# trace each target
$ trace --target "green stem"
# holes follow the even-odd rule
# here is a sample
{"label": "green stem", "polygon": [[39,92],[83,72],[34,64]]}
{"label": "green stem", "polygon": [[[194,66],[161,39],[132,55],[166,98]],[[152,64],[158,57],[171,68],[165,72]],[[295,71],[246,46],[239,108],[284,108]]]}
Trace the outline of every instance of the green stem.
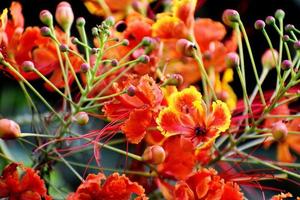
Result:
{"label": "green stem", "polygon": [[37,137],[52,138],[56,138],[56,136],[50,135],[39,134],[33,133],[21,133],[21,137],[23,138],[24,137]]}

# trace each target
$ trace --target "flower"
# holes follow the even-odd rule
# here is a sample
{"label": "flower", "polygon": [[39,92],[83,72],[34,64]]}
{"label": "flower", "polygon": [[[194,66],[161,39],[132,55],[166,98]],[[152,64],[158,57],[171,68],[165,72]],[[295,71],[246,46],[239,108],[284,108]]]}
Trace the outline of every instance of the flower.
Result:
{"label": "flower", "polygon": [[182,90],[182,91],[173,93],[170,97],[169,106],[160,111],[157,121],[158,129],[162,131],[166,136],[176,135],[180,135],[184,138],[191,140],[195,147],[200,148],[204,148],[208,146],[213,143],[215,139],[220,135],[218,134],[225,131],[229,128],[231,115],[227,105],[223,102],[219,100],[213,102],[210,109],[202,100],[202,95],[195,89],[197,88],[191,86],[191,87]]}
{"label": "flower", "polygon": [[283,200],[287,198],[293,197],[293,195],[292,194],[288,192],[289,193],[283,193],[276,195],[272,196],[271,200]]}
{"label": "flower", "polygon": [[161,102],[163,98],[162,92],[158,86],[152,78],[146,75],[137,80],[130,80],[126,83],[117,85],[117,83],[114,88],[117,92],[129,86],[129,82],[136,87],[135,96],[130,96],[126,94],[116,97],[110,101],[105,105],[103,110],[106,116],[111,120],[122,120],[121,130],[122,130],[129,142],[137,144],[143,139],[146,133],[147,129],[153,121],[153,118],[158,111]]}
{"label": "flower", "polygon": [[125,175],[120,176],[118,173],[114,173],[107,178],[101,173],[96,174],[89,174],[84,182],[77,188],[76,192],[68,195],[67,200],[80,200],[84,199],[89,200],[129,200],[134,192],[138,197],[135,198],[135,200],[146,200],[143,187],[139,185],[139,184],[135,182],[131,182]]}
{"label": "flower", "polygon": [[[0,198],[4,198],[25,200],[29,199],[34,200],[38,200],[43,198],[47,200],[53,199],[47,195],[47,191],[44,182],[33,169],[25,167],[22,165],[17,163],[13,163],[5,167],[0,178]],[[22,170],[23,174],[22,177],[19,173],[18,169]]]}

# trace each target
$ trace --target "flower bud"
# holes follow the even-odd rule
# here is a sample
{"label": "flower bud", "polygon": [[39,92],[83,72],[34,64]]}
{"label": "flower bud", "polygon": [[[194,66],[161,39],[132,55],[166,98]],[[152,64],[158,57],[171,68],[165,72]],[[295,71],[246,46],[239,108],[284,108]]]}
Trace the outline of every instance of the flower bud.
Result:
{"label": "flower bud", "polygon": [[226,91],[222,91],[224,90],[221,91],[216,93],[217,99],[218,99],[225,102],[226,101],[227,101],[229,97],[229,93]]}
{"label": "flower bud", "polygon": [[144,37],[142,40],[142,45],[145,46],[149,46],[153,43],[153,39],[150,37]]}
{"label": "flower bud", "polygon": [[48,26],[49,27],[53,26],[53,17],[51,13],[47,10],[42,10],[40,13],[39,17],[42,23]]}
{"label": "flower bud", "polygon": [[126,30],[127,26],[127,24],[123,21],[118,21],[120,22],[116,23],[115,28],[117,32],[124,32]]}
{"label": "flower bud", "polygon": [[182,84],[183,83],[183,79],[182,75],[178,74],[172,74],[168,76],[166,81],[165,82],[166,85],[171,85],[178,86]]}
{"label": "flower bud", "polygon": [[60,2],[57,6],[55,16],[56,20],[61,27],[62,27],[65,32],[69,31],[74,20],[74,15],[71,6],[68,2],[62,1],[64,2]]}
{"label": "flower bud", "polygon": [[23,71],[27,72],[31,72],[34,71],[35,65],[34,67],[34,63],[31,61],[25,61],[22,63],[22,67]]}
{"label": "flower bud", "polygon": [[122,45],[124,46],[128,46],[129,44],[129,40],[125,39],[122,41]]}
{"label": "flower bud", "polygon": [[265,22],[262,20],[257,20],[254,25],[255,29],[257,30],[261,30],[265,28]]}
{"label": "flower bud", "polygon": [[295,28],[295,26],[291,24],[287,24],[285,27],[285,31],[289,32],[294,30]]}
{"label": "flower bud", "polygon": [[283,70],[287,70],[291,68],[292,66],[292,62],[289,60],[283,60],[281,64],[281,67]]}
{"label": "flower bud", "polygon": [[300,50],[300,41],[296,41],[293,46],[296,51]]}
{"label": "flower bud", "polygon": [[92,48],[91,51],[92,54],[97,54],[99,49],[97,48]]}
{"label": "flower bud", "polygon": [[97,27],[93,27],[91,31],[93,36],[95,37],[99,35],[99,32]]}
{"label": "flower bud", "polygon": [[74,117],[74,119],[77,123],[78,124],[81,126],[83,126],[87,124],[89,120],[89,117],[87,113],[85,112],[78,112]]}
{"label": "flower bud", "polygon": [[118,61],[115,59],[114,58],[111,62],[111,66],[116,67],[114,66],[118,66]]}
{"label": "flower bud", "polygon": [[81,27],[83,27],[85,25],[86,21],[83,17],[78,17],[80,18],[77,18],[76,22],[76,26]]}
{"label": "flower bud", "polygon": [[279,20],[282,20],[285,16],[285,12],[281,9],[277,9],[279,10],[276,10],[275,14],[275,18]]}
{"label": "flower bud", "polygon": [[232,67],[233,68],[238,66],[239,64],[239,55],[237,53],[233,52],[229,53],[228,53],[225,60],[226,62],[226,66],[230,68]]}
{"label": "flower bud", "polygon": [[283,35],[282,39],[284,42],[288,42],[290,39],[289,35]]}
{"label": "flower bud", "polygon": [[266,68],[271,68],[275,67],[278,59],[278,54],[277,50],[273,49],[274,50],[268,49],[263,55],[261,59],[262,66]]}
{"label": "flower bud", "polygon": [[127,94],[132,97],[135,96],[135,92],[136,90],[135,86],[131,85],[127,88]]}
{"label": "flower bud", "polygon": [[41,33],[42,36],[47,37],[51,36],[51,32],[50,28],[49,28],[45,26],[40,29]]}
{"label": "flower bud", "polygon": [[68,50],[68,46],[65,44],[61,44],[59,47],[60,51],[63,52],[67,52]]}
{"label": "flower bud", "polygon": [[225,24],[231,27],[233,27],[240,19],[239,13],[235,10],[231,9],[227,9],[223,12],[222,19],[224,23]]}
{"label": "flower bud", "polygon": [[88,64],[87,63],[83,63],[82,65],[81,63],[80,69],[82,73],[86,73],[89,69],[90,68]]}
{"label": "flower bud", "polygon": [[146,148],[142,156],[143,160],[147,162],[148,163],[156,165],[160,164],[164,162],[166,156],[165,153],[164,149],[160,146],[158,145],[154,145]]}
{"label": "flower bud", "polygon": [[79,42],[78,38],[74,37],[71,39],[71,42],[74,44],[78,44]]}
{"label": "flower bud", "polygon": [[107,26],[112,27],[115,23],[115,18],[111,16],[107,17],[109,18],[106,18],[104,22]]}
{"label": "flower bud", "polygon": [[266,24],[270,25],[274,25],[275,23],[275,18],[272,16],[268,16],[265,21],[266,23]]}
{"label": "flower bud", "polygon": [[0,119],[0,138],[5,140],[18,138],[19,137],[21,136],[21,132],[20,128],[18,124],[12,120],[6,119]]}
{"label": "flower bud", "polygon": [[185,39],[179,39],[176,43],[176,50],[182,54],[189,57],[192,57],[194,53],[193,51],[196,49],[196,46],[191,42]]}
{"label": "flower bud", "polygon": [[279,122],[273,123],[271,131],[273,136],[274,140],[281,141],[282,141],[286,138],[288,134],[288,130],[286,126],[286,124],[281,121],[277,121]]}
{"label": "flower bud", "polygon": [[146,55],[143,55],[139,57],[138,60],[138,61],[143,63],[146,64],[150,62],[150,57]]}

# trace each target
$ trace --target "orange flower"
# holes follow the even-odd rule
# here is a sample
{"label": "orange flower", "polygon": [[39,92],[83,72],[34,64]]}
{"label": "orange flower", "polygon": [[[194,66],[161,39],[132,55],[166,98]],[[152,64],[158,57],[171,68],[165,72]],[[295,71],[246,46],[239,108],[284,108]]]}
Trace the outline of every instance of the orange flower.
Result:
{"label": "orange flower", "polygon": [[160,112],[157,121],[158,127],[166,136],[175,135],[179,135],[192,141],[195,147],[202,149],[208,146],[213,143],[215,139],[220,135],[218,134],[225,131],[229,128],[231,115],[229,110],[226,104],[221,101],[217,100],[211,105],[211,109],[208,108],[202,100],[201,94],[197,91],[195,87],[190,87],[178,92],[172,94],[169,99],[170,99],[169,105]]}
{"label": "orange flower", "polygon": [[[10,12],[12,16],[12,19],[7,21],[7,23],[3,23],[7,17],[3,16],[8,13],[5,10],[1,16],[2,26],[5,24],[5,28],[0,28],[0,33],[2,40],[2,45],[4,45],[7,56],[6,60],[21,73],[22,76],[28,80],[34,80],[40,78],[35,72],[24,72],[21,66],[23,62],[28,60],[33,62],[36,69],[46,76],[51,74],[50,81],[55,85],[60,88],[65,86],[62,76],[61,70],[54,42],[49,38],[42,37],[38,27],[27,27],[23,33],[24,19],[22,13],[21,3],[13,2],[10,8]],[[70,61],[76,72],[80,71],[80,66],[82,62],[77,56],[69,55]],[[60,42],[65,43],[65,33],[56,28],[56,34]],[[74,78],[69,71],[69,83],[71,84]],[[13,72],[9,71],[16,79],[19,79]],[[76,46],[70,46],[70,48],[76,51]],[[51,90],[50,86],[46,87]],[[5,67],[1,69],[7,70]]]}
{"label": "orange flower", "polygon": [[288,192],[289,193],[283,193],[276,195],[272,196],[271,200],[284,200],[284,199],[293,197],[293,195],[292,194]]}
{"label": "orange flower", "polygon": [[118,19],[123,18],[124,16],[127,12],[128,7],[131,5],[132,1],[133,0],[106,0],[102,1],[105,3],[102,5],[100,4],[98,0],[84,0],[84,4],[90,13],[94,15],[107,17],[112,14]]}
{"label": "orange flower", "polygon": [[193,145],[191,141],[186,139],[179,136],[174,136],[169,138],[164,142],[162,146],[164,149],[166,153],[166,157],[164,162],[160,165],[158,167],[159,172],[169,176],[175,177],[177,179],[182,180],[186,178],[192,171],[196,163],[195,151]]}
{"label": "orange flower", "polygon": [[[2,173],[0,180],[0,198],[17,199],[24,200],[29,199],[34,200],[38,200],[43,198],[47,200],[51,200],[51,197],[47,195],[47,191],[44,182],[33,169],[24,167],[22,164],[13,163],[7,166],[6,166]],[[24,174],[20,175],[17,168],[21,169]]]}
{"label": "orange flower", "polygon": [[[111,120],[123,120],[121,128],[127,139],[132,143],[139,143],[144,137],[148,128],[152,122],[155,113],[157,112],[163,97],[160,89],[154,81],[154,80],[147,75],[141,77],[138,82],[134,80],[130,80],[130,84],[133,84],[135,88],[135,96],[130,96],[126,94],[116,97],[105,105],[104,108],[105,115]],[[129,86],[129,81],[122,86],[119,89],[117,85],[115,86],[116,92],[120,91],[125,88]]]}
{"label": "orange flower", "polygon": [[176,199],[184,199],[180,197],[183,193],[187,198],[188,196],[187,200],[227,200],[227,199],[234,200],[243,200],[243,195],[240,191],[240,187],[236,184],[231,182],[227,182],[219,176],[218,177],[217,172],[213,169],[205,169],[205,168],[192,175],[184,181],[178,182],[175,186],[174,195]]}
{"label": "orange flower", "polygon": [[118,173],[114,173],[106,179],[105,175],[101,173],[96,174],[89,174],[86,179],[78,188],[75,193],[70,193],[66,200],[80,200],[84,199],[89,200],[129,200],[133,194],[139,195],[134,200],[146,200],[143,187],[135,182],[131,182],[125,175],[120,176]]}

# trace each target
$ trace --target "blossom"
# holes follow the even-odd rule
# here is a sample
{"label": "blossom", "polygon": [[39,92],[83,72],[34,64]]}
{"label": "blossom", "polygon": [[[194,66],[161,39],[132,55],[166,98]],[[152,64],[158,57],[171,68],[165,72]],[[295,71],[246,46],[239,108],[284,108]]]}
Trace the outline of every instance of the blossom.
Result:
{"label": "blossom", "polygon": [[[36,200],[43,198],[47,200],[51,200],[51,197],[47,195],[47,191],[43,180],[38,176],[37,172],[30,168],[24,167],[22,164],[13,163],[5,167],[0,178],[0,198],[8,198],[12,200],[16,199],[25,200],[29,199]],[[23,174],[22,177],[19,173],[18,169],[22,170]]]}
{"label": "blossom", "polygon": [[146,200],[143,187],[139,185],[139,184],[135,182],[131,182],[125,175],[121,175],[121,177],[118,173],[114,173],[106,178],[104,174],[99,173],[97,174],[89,174],[84,182],[77,188],[76,192],[68,195],[67,200],[80,200],[84,199],[89,200],[129,200],[132,194],[136,194],[138,197],[134,198],[137,200]]}
{"label": "blossom", "polygon": [[191,87],[182,90],[182,91],[173,93],[170,97],[169,106],[160,111],[157,121],[158,127],[166,136],[179,135],[192,141],[195,147],[200,148],[204,148],[208,146],[213,143],[215,139],[220,135],[218,134],[225,131],[229,128],[231,115],[227,105],[223,102],[219,100],[213,102],[210,109],[202,100],[202,95],[195,89],[197,88],[191,86]]}
{"label": "blossom", "polygon": [[289,193],[283,193],[276,195],[272,196],[271,200],[283,200],[287,198],[293,197],[293,195],[292,194],[288,192]]}
{"label": "blossom", "polygon": [[[37,27],[27,27],[24,31],[24,21],[21,4],[16,2],[12,2],[10,10],[13,19],[5,20],[7,17],[7,13],[5,10],[1,16],[1,25],[0,34],[2,37],[1,43],[5,48],[5,54],[7,54],[6,61],[10,63],[13,67],[17,69],[24,78],[28,80],[35,80],[41,78],[34,72],[26,72],[21,68],[23,61],[32,61],[39,72],[45,76],[50,76],[49,80],[57,87],[62,89],[65,85],[56,49],[55,44],[50,38],[46,38],[41,35],[41,30]],[[68,55],[74,71],[79,72],[82,61],[79,57],[72,55]],[[67,43],[65,37],[66,35],[60,30],[56,28],[55,33],[58,39],[62,43]],[[0,66],[0,68],[6,70],[10,73],[17,79],[19,79],[13,72]],[[71,84],[74,78],[69,71],[69,84]],[[50,86],[46,84],[46,89],[53,90]],[[75,46],[70,45],[70,48],[77,51]]]}
{"label": "blossom", "polygon": [[[103,110],[106,116],[111,120],[123,120],[122,124],[121,129],[130,143],[139,143],[144,137],[148,128],[152,122],[155,115],[158,111],[161,102],[163,97],[161,90],[151,77],[146,75],[141,77],[138,81],[132,80],[130,82],[135,88],[135,96],[130,96],[126,94],[116,97],[110,101],[104,106]],[[124,88],[129,86],[129,81],[122,86],[115,86],[116,92],[120,91]]]}

